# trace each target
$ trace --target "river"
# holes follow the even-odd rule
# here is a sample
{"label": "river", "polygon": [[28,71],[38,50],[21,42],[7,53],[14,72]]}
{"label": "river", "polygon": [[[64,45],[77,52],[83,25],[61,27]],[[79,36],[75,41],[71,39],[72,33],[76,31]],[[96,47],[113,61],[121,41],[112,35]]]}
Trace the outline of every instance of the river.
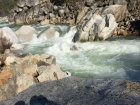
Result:
{"label": "river", "polygon": [[[72,40],[77,30],[76,31],[76,26],[58,25],[54,25],[42,26],[32,25],[37,31],[38,29],[38,35],[30,42],[27,45],[22,53],[23,54],[31,53],[34,54],[50,54],[55,56],[57,60],[57,64],[60,66],[63,71],[68,71],[72,73],[73,75],[88,78],[94,77],[95,78],[106,78],[132,80],[136,81],[140,81],[140,37],[132,37],[134,36],[128,37],[113,37],[105,41],[100,41],[81,43],[79,42],[73,43]],[[47,29],[50,27],[54,27],[56,30],[55,34],[55,38],[54,38],[50,40],[44,40],[43,36],[41,34],[42,31]],[[20,26],[13,25],[11,26],[5,23],[4,23],[0,25],[0,27],[8,26],[11,27],[15,32]]]}

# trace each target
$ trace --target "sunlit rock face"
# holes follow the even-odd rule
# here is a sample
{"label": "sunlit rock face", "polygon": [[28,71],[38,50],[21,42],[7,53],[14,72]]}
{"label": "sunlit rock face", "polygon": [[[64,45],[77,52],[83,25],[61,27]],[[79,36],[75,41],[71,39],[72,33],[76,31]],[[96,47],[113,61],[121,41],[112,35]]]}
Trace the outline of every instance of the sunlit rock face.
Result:
{"label": "sunlit rock face", "polygon": [[9,50],[4,53],[5,54],[0,54],[0,65],[1,69],[0,76],[0,101],[2,101],[12,97],[13,96],[14,96],[25,90],[31,86],[34,85],[39,82],[43,82],[49,80],[47,81],[52,81],[61,79],[72,76],[70,72],[65,72],[61,71],[60,67],[56,65],[56,58],[53,56],[45,54],[39,55],[31,55],[31,54],[24,56],[26,57],[19,58],[21,57],[17,57]]}
{"label": "sunlit rock face", "polygon": [[11,29],[7,27],[4,27],[0,29],[0,53],[3,53],[5,50],[10,48],[12,44],[18,44],[19,42],[19,41],[16,35]]}
{"label": "sunlit rock face", "polygon": [[[78,0],[52,0],[19,0],[19,1],[15,6],[10,12],[8,18],[9,16],[9,23],[14,24],[12,23],[19,24],[39,24],[43,25],[52,24],[66,24],[77,25],[81,28],[82,28],[81,24],[84,25],[91,20],[92,19],[90,19],[96,10],[98,10],[98,14],[102,17],[107,16],[105,15],[112,14],[115,18],[115,20],[118,25],[116,29],[116,24],[114,25],[112,29],[114,32],[111,31],[111,35],[108,32],[108,35],[103,34],[107,38],[103,37],[99,38],[97,37],[97,39],[106,39],[109,37],[113,35],[125,35],[123,36],[132,35],[138,35],[139,33],[139,27],[136,27],[132,24],[140,18],[140,9],[139,7],[140,1],[136,0],[133,1],[125,0],[84,0],[86,1]],[[84,40],[88,40],[92,41],[96,39],[96,38],[94,37],[99,35],[94,35],[93,36],[94,30],[93,26],[90,30],[90,32],[85,34],[86,39]],[[103,31],[103,33],[108,30],[106,27]],[[99,37],[103,35],[101,33],[101,35]],[[80,29],[80,30],[84,31],[81,29]],[[93,35],[88,35],[91,34]]]}

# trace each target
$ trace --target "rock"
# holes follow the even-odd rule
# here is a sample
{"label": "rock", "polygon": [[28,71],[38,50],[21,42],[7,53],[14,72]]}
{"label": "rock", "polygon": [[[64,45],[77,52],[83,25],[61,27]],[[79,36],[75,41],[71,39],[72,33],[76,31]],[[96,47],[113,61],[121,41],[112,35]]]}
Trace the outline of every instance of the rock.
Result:
{"label": "rock", "polygon": [[84,7],[80,13],[78,14],[76,24],[78,24],[88,11],[89,8],[88,7]]}
{"label": "rock", "polygon": [[49,17],[50,19],[55,18],[55,15],[53,13],[49,13]]}
{"label": "rock", "polygon": [[0,74],[0,87],[7,83],[8,79],[11,78],[13,73],[9,70],[2,70],[2,72]]}
{"label": "rock", "polygon": [[[14,81],[10,78],[11,79],[8,79],[7,83],[0,87],[0,91],[2,90],[3,93],[0,92],[0,95],[1,93],[0,97],[1,95],[2,97],[0,99],[1,101],[4,100],[8,99],[15,95],[15,89],[16,91],[15,86],[15,85]],[[2,98],[3,97],[3,100]]]}
{"label": "rock", "polygon": [[5,63],[4,61],[5,65],[9,66],[10,64],[15,62],[16,60],[15,56],[8,56],[5,61]]}
{"label": "rock", "polygon": [[54,11],[58,11],[58,6],[54,5],[53,7]]}
{"label": "rock", "polygon": [[46,19],[42,21],[41,20],[41,25],[47,25],[51,22],[47,19]]}
{"label": "rock", "polygon": [[45,71],[52,69],[51,68],[51,66],[41,66],[39,67],[38,67],[37,71],[39,74],[40,75]]}
{"label": "rock", "polygon": [[17,94],[25,90],[31,86],[35,84],[33,77],[30,75],[24,74],[20,74],[22,75],[17,75],[16,79],[17,77],[16,82],[17,88],[16,92]]}
{"label": "rock", "polygon": [[123,21],[127,14],[128,14],[127,7],[126,5],[111,5],[104,8],[106,9],[102,12],[103,15],[112,14],[113,14],[117,22]]}
{"label": "rock", "polygon": [[114,4],[123,5],[127,5],[127,4],[126,0],[112,0]]}
{"label": "rock", "polygon": [[24,50],[22,49],[26,46],[22,44],[13,44],[10,48],[11,51],[20,50]]}
{"label": "rock", "polygon": [[92,2],[96,2],[93,0],[87,0],[85,1],[86,5],[86,6],[90,6],[94,3]]}
{"label": "rock", "polygon": [[71,73],[69,72],[65,72],[61,71],[60,67],[53,64],[51,66],[51,70],[55,72],[53,74],[56,79],[57,77],[57,80],[62,79],[68,77],[72,76],[71,75]]}
{"label": "rock", "polygon": [[[24,43],[27,43],[30,42],[33,38],[35,34],[36,36],[37,32],[33,27],[24,25],[24,26],[21,27],[21,28],[16,31],[16,34],[20,41]],[[26,30],[26,31],[25,32],[25,30]]]}
{"label": "rock", "polygon": [[6,16],[4,17],[0,17],[0,22],[8,22],[8,17]]}
{"label": "rock", "polygon": [[35,64],[31,64],[33,65],[29,65],[24,68],[23,72],[26,74],[30,75],[34,77],[37,76],[38,72],[37,74],[37,65]]}
{"label": "rock", "polygon": [[56,30],[55,29],[51,27],[52,28],[47,29],[46,31],[41,34],[41,36],[45,36],[47,39],[51,39],[55,37]]}
{"label": "rock", "polygon": [[[43,82],[47,80],[56,80],[64,78],[71,76],[71,73],[67,72],[66,73],[61,71],[59,67],[54,65],[51,65],[50,69],[45,68],[47,69],[45,69],[44,66],[41,71],[40,71],[41,74],[37,77],[39,81],[39,82]],[[43,69],[44,69],[44,71],[42,71]]]}
{"label": "rock", "polygon": [[113,15],[112,14],[108,14],[106,17],[106,21],[107,27],[103,28],[103,29],[100,34],[98,34],[99,39],[105,40],[106,39],[112,36],[117,27],[118,24],[117,24]]}
{"label": "rock", "polygon": [[76,24],[75,23],[75,19],[71,19],[70,21],[69,19],[69,24],[72,25]]}
{"label": "rock", "polygon": [[6,100],[7,98],[2,89],[0,89],[0,95],[1,93],[0,98],[0,100]]}
{"label": "rock", "polygon": [[0,38],[1,36],[0,41],[0,53],[3,53],[5,50],[10,48],[12,44],[16,44],[20,42],[19,41],[14,32],[8,27],[3,27],[5,28],[1,28],[0,31]]}
{"label": "rock", "polygon": [[[58,66],[56,66],[56,60],[54,56],[49,55],[45,54],[39,55],[34,55],[28,54],[27,56],[23,57],[16,57],[8,50],[4,52],[6,53],[0,55],[0,59],[2,66],[1,65],[0,80],[0,101],[1,101],[16,95],[17,94],[23,91],[38,82],[42,82],[46,80],[56,80],[71,76],[72,75],[68,72],[62,72]],[[5,60],[5,64],[4,62]]]}
{"label": "rock", "polygon": [[[23,103],[28,105],[32,104],[34,105],[40,103],[43,105],[47,104],[58,105],[104,105],[104,104],[109,105],[119,105],[117,104],[126,105],[138,105],[140,102],[140,87],[139,83],[135,82],[122,80],[114,79],[97,79],[93,78],[89,79],[73,77],[69,77],[71,78],[67,78],[57,81],[48,81],[41,83],[37,84],[33,86],[16,96],[9,99],[5,101],[0,102],[0,105],[18,105],[19,103]],[[65,96],[68,95],[68,97]]]}
{"label": "rock", "polygon": [[97,35],[98,37],[98,35],[105,26],[106,22],[105,24],[105,19],[104,19],[99,15],[94,14],[90,20],[82,27],[82,31],[81,29],[78,31],[80,32],[75,35],[75,39],[79,41],[88,41],[89,39],[89,31],[91,36],[91,29],[92,31],[92,35],[95,36]]}
{"label": "rock", "polygon": [[63,16],[65,12],[65,10],[64,9],[60,9],[58,13],[60,16]]}
{"label": "rock", "polygon": [[82,41],[80,42],[89,41],[94,41],[95,39],[98,40],[98,39],[100,40],[104,40],[112,36],[117,27],[118,24],[117,24],[113,15],[111,14],[107,14],[106,17],[102,16],[101,16],[95,12],[88,21],[83,23],[83,24],[76,34],[74,38],[74,41]]}
{"label": "rock", "polygon": [[23,11],[15,15],[15,23],[17,24],[21,24],[19,25],[26,23],[26,13]]}
{"label": "rock", "polygon": [[53,56],[48,55],[46,54],[42,54],[40,57],[40,61],[37,62],[38,66],[43,66],[41,65],[49,66],[53,64],[56,64],[56,58]]}
{"label": "rock", "polygon": [[56,64],[56,58],[54,56],[50,56],[52,57],[46,58],[46,64],[49,65]]}

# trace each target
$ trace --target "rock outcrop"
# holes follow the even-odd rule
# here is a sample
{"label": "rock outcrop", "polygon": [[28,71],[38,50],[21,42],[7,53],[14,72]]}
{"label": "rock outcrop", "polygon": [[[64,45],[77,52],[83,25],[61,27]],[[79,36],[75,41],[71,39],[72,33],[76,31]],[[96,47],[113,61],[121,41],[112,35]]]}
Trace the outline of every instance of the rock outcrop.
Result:
{"label": "rock outcrop", "polygon": [[58,81],[48,82],[48,81],[41,83],[39,83],[31,87],[25,91],[21,93],[17,96],[5,101],[1,102],[0,101],[0,105],[139,105],[140,101],[140,85],[139,83],[121,80],[100,79],[84,79],[80,78],[70,77],[71,78],[66,78]]}
{"label": "rock outcrop", "polygon": [[13,54],[6,50],[5,53],[0,55],[0,93],[0,101],[5,100],[25,90],[31,86],[34,85],[39,82],[43,82],[47,80],[51,81],[56,80],[63,79],[63,78],[71,76],[71,73],[67,72],[63,72],[56,64],[56,60],[54,56],[49,55],[45,54],[41,55],[32,55],[30,54],[24,57],[17,57],[13,55]]}

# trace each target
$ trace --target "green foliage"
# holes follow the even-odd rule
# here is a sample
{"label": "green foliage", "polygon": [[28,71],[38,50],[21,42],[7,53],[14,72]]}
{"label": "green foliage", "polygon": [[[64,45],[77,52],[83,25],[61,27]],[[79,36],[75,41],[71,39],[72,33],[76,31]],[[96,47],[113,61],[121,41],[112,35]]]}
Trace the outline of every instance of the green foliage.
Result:
{"label": "green foliage", "polygon": [[18,0],[0,0],[0,16],[4,16],[8,15],[9,11],[15,6]]}

